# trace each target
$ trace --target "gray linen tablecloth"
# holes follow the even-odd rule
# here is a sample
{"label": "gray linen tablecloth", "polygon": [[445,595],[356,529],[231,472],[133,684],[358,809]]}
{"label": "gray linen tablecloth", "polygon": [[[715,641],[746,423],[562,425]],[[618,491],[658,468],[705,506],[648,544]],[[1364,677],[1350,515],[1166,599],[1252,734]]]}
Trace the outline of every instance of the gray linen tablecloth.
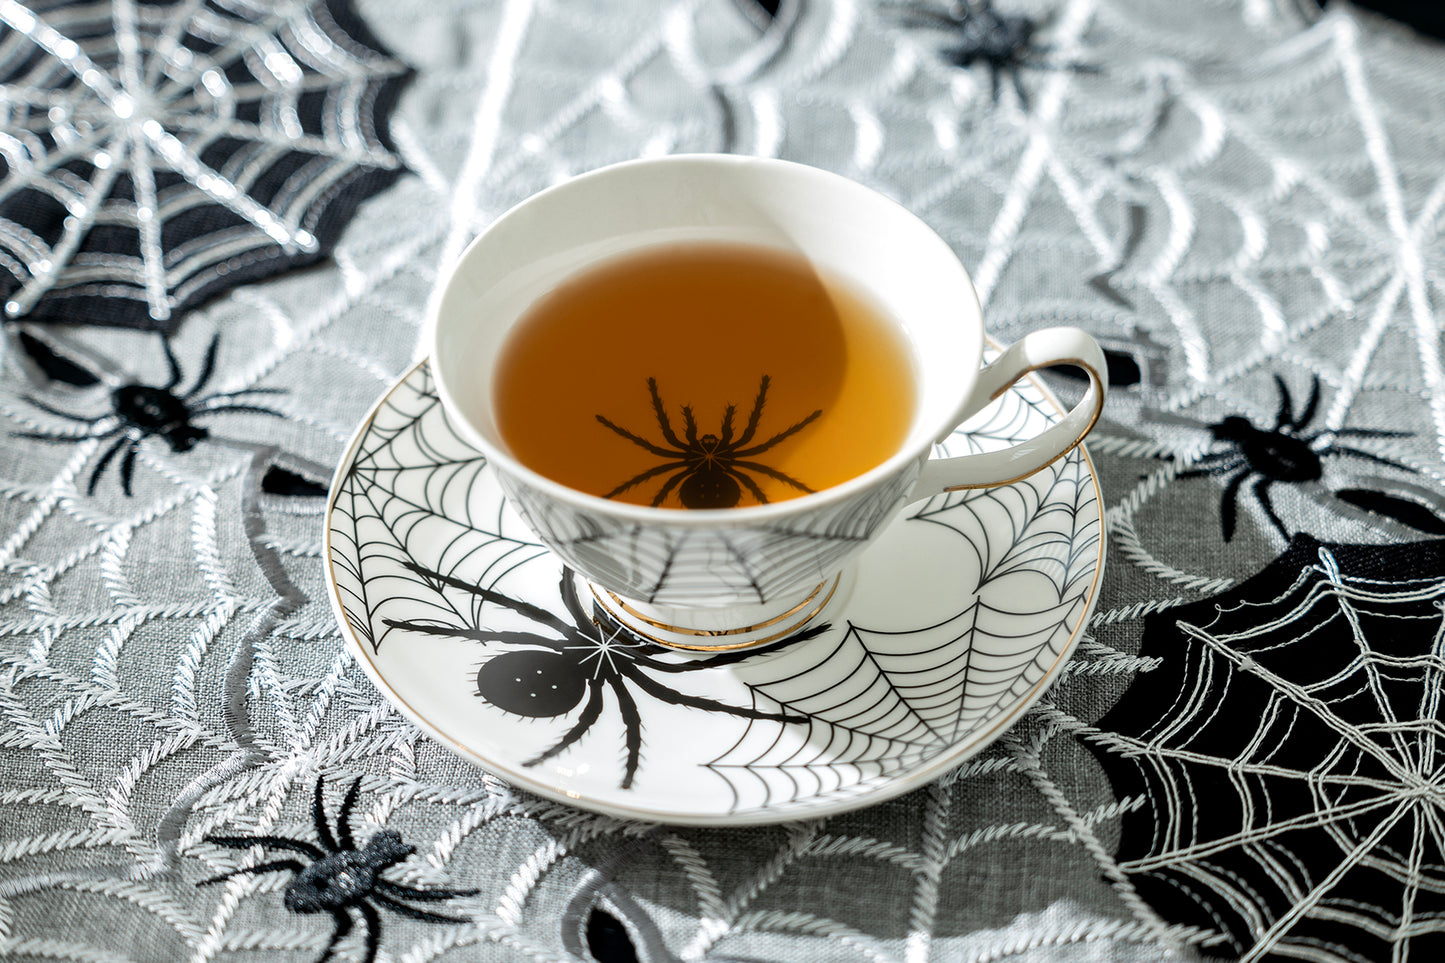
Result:
{"label": "gray linen tablecloth", "polygon": [[[93,325],[80,307],[58,321],[9,321],[0,414],[0,958],[17,961],[319,960],[344,922],[334,958],[394,960],[1072,961],[1222,958],[1374,961],[1439,959],[1445,936],[1445,796],[1439,763],[1445,640],[1445,378],[1439,315],[1445,194],[1445,54],[1433,41],[1342,3],[1321,12],[1280,0],[1033,0],[932,8],[943,20],[865,0],[783,0],[774,16],[750,0],[356,0],[355,12],[411,75],[390,118],[390,142],[406,172],[357,210],[330,257],[182,310],[171,336]],[[693,151],[772,155],[836,171],[894,197],[938,230],[972,273],[996,339],[1059,323],[1085,327],[1109,349],[1113,394],[1090,446],[1105,497],[1108,558],[1097,607],[1068,668],[1019,725],[964,767],[921,790],[848,814],[775,826],[707,829],[635,824],[538,799],[460,760],[389,706],[344,646],[328,600],[321,546],[325,487],[352,431],[379,395],[415,362],[429,291],[468,240],[514,203],[566,176],[629,157]],[[405,916],[371,890],[368,912],[302,905],[292,884],[321,851],[389,839],[416,852],[386,869],[391,883],[450,891],[452,899],[407,903],[454,919]],[[218,345],[206,392],[265,388],[188,440],[116,427],[108,391],[118,386],[192,386]],[[969,31],[995,12],[1030,18],[1033,46],[977,59]],[[301,839],[250,857],[275,869],[207,884],[245,853],[215,836]],[[319,776],[331,825],[355,779],[354,839],[327,839],[311,808]],[[8,5],[0,45],[23,44]],[[1062,398],[1078,397],[1077,382],[1046,375]]]}

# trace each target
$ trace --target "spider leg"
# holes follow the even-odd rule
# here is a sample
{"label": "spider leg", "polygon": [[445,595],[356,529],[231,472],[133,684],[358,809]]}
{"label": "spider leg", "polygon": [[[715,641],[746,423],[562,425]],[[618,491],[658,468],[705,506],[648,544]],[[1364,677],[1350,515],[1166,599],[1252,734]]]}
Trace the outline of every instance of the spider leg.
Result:
{"label": "spider leg", "polygon": [[1330,445],[1320,451],[1319,455],[1338,455],[1352,457],[1398,469],[1411,473],[1416,473],[1416,469],[1390,459],[1348,446]]}
{"label": "spider leg", "polygon": [[276,395],[288,393],[288,389],[276,387],[252,387],[250,388],[243,388],[231,391],[213,393],[194,400],[195,405],[204,405],[213,401],[240,397],[255,394],[269,394]]}
{"label": "spider leg", "polygon": [[404,566],[414,573],[472,593],[483,599],[510,609],[534,621],[555,629],[564,634],[568,632],[570,627],[566,623],[551,612],[540,607],[511,598],[507,596],[441,573],[430,570],[411,562],[405,562]]}
{"label": "spider leg", "polygon": [[363,959],[363,963],[374,963],[379,949],[381,921],[377,910],[364,899],[356,904],[362,916],[365,929],[365,941],[366,953]]}
{"label": "spider leg", "polygon": [[379,877],[375,880],[374,889],[400,899],[404,898],[431,902],[478,895],[480,889],[465,889],[461,890],[445,889],[422,889],[400,884]]}
{"label": "spider leg", "polygon": [[810,493],[814,490],[783,472],[759,463],[746,461],[735,463],[735,468],[744,468],[752,471],[756,471],[783,482],[791,486]]}
{"label": "spider leg", "polygon": [[206,885],[216,883],[243,874],[257,874],[285,870],[299,873],[303,871],[305,867],[299,860],[291,859],[281,859],[250,866],[243,866],[202,880],[196,885]]}
{"label": "spider leg", "polygon": [[337,908],[329,911],[334,923],[333,932],[322,954],[315,963],[325,963],[332,958],[335,948],[340,941],[351,932],[354,922],[345,908]]}
{"label": "spider leg", "polygon": [[1311,389],[1303,410],[1292,422],[1292,427],[1298,429],[1309,425],[1315,417],[1320,399],[1320,379],[1317,374],[1312,376]]}
{"label": "spider leg", "polygon": [[1252,491],[1264,510],[1267,517],[1288,543],[1291,536],[1274,509],[1267,490],[1273,481],[1267,477],[1260,477],[1252,487]]}
{"label": "spider leg", "polygon": [[619,702],[619,713],[624,724],[624,741],[626,749],[626,759],[624,777],[620,785],[621,789],[630,789],[640,762],[640,753],[642,744],[641,719],[635,700],[620,680],[613,688]]}
{"label": "spider leg", "polygon": [[[129,443],[133,445],[135,441],[127,434],[122,434],[102,455],[93,469],[87,484],[86,495],[92,495],[104,470],[122,447]],[[129,488],[127,484],[125,493],[129,494]]]}
{"label": "spider leg", "polygon": [[667,480],[667,481],[658,491],[651,503],[652,507],[660,506],[666,498],[677,486],[682,481],[692,473],[691,468],[684,468],[684,470],[680,471]]}
{"label": "spider leg", "polygon": [[275,409],[263,406],[244,404],[226,404],[200,408],[194,412],[193,417],[216,412],[242,412],[275,416],[284,418],[288,417],[285,413]]}
{"label": "spider leg", "polygon": [[[741,482],[746,489],[762,504],[767,504],[768,500],[765,494],[757,484],[745,474],[734,467],[729,467],[726,471],[727,474]],[[744,464],[753,464],[751,463],[741,463]]]}
{"label": "spider leg", "polygon": [[[672,450],[666,449],[636,435],[612,422],[603,415],[598,414],[593,417],[602,424],[623,437],[654,454],[669,458],[675,458],[683,447],[682,442],[675,442],[679,450]],[[671,432],[669,427],[663,434]]]}
{"label": "spider leg", "polygon": [[24,395],[24,400],[39,409],[59,418],[73,422],[90,425],[94,425],[103,420],[105,416],[94,418],[88,418],[60,410],[29,395]]}
{"label": "spider leg", "polygon": [[[732,452],[733,457],[739,458],[752,456],[763,452],[769,449],[786,438],[796,433],[821,416],[822,412],[820,408],[797,423],[763,443],[749,448]],[[751,436],[749,432],[738,444],[744,443]]]}
{"label": "spider leg", "polygon": [[469,923],[469,919],[429,911],[409,906],[394,897],[379,891],[379,887],[371,892],[370,898],[399,914],[422,921],[447,923]]}
{"label": "spider leg", "polygon": [[246,849],[253,846],[294,851],[308,856],[313,860],[323,859],[327,854],[314,845],[306,841],[268,835],[247,837],[243,836],[207,835],[203,840],[213,844],[236,849]]}
{"label": "spider leg", "polygon": [[[1337,437],[1393,438],[1414,436],[1415,432],[1398,430],[1355,428],[1341,428],[1329,433]],[[1318,434],[1325,434],[1328,432],[1321,432]]]}
{"label": "spider leg", "polygon": [[770,383],[770,376],[762,375],[760,382],[760,387],[743,433],[736,441],[736,445],[740,446],[748,443],[756,432],[765,404],[766,396]]}
{"label": "spider leg", "polygon": [[565,607],[575,623],[579,628],[595,621],[584,609],[576,589],[575,583],[570,570],[564,567],[560,578],[559,591]]}
{"label": "spider leg", "polygon": [[[132,495],[132,486],[135,463],[138,452],[138,442],[133,442],[127,449],[120,464],[120,473],[123,493],[128,497]],[[94,485],[94,475],[91,485],[92,489]]]}
{"label": "spider leg", "polygon": [[[1297,426],[1303,419],[1298,420],[1294,418],[1292,397],[1288,387],[1281,375],[1276,372],[1273,376],[1280,399],[1280,406],[1276,415],[1274,430],[1278,431],[1283,428]],[[1317,378],[1314,384],[1315,391],[1319,390]]]}
{"label": "spider leg", "polygon": [[530,633],[510,631],[495,631],[421,623],[387,618],[382,621],[389,627],[426,634],[438,635],[481,642],[500,642],[512,645],[535,645],[559,650],[564,646],[558,641]]}
{"label": "spider leg", "polygon": [[648,378],[648,385],[654,409],[660,429],[666,441],[680,450],[686,447],[677,437],[666,414],[664,406],[659,394],[655,378]]}
{"label": "spider leg", "polygon": [[562,752],[578,740],[599,719],[603,706],[603,700],[600,687],[589,679],[589,697],[577,722],[557,743],[531,759],[523,761],[522,765],[528,767],[536,765]]}
{"label": "spider leg", "polygon": [[605,498],[611,498],[652,478],[671,470],[685,466],[686,462],[678,461],[671,461],[647,470],[641,473],[604,495]]}
{"label": "spider leg", "polygon": [[1001,94],[1001,72],[1002,68],[998,65],[990,62],[988,65],[990,73],[991,85],[991,100],[994,107],[999,103]]}
{"label": "spider leg", "polygon": [[[323,788],[324,784],[324,777],[318,775],[313,792],[311,810],[313,824],[324,849],[331,853],[339,852],[342,848],[333,834],[327,820],[324,804]],[[359,784],[359,780],[352,783],[347,795],[347,801],[353,801],[352,794]],[[338,816],[338,827],[344,820]],[[345,849],[354,849],[349,844]],[[347,808],[344,802],[343,811]]]}
{"label": "spider leg", "polygon": [[1243,470],[1230,479],[1221,497],[1220,510],[1223,539],[1227,543],[1231,541],[1235,531],[1237,519],[1237,498],[1239,490],[1249,474],[1248,470]]}
{"label": "spider leg", "polygon": [[720,435],[719,450],[727,450],[732,443],[733,429],[733,423],[736,411],[736,406],[732,404],[726,404]]}
{"label": "spider leg", "polygon": [[1028,96],[1022,81],[1022,76],[1018,63],[1009,63],[1006,68],[1022,110],[1027,114],[1030,104]]}
{"label": "spider leg", "polygon": [[699,442],[696,422],[692,411],[691,406],[683,406],[681,410],[684,417],[685,427],[685,436],[688,449],[698,449]]}
{"label": "spider leg", "polygon": [[782,712],[772,712],[751,708],[730,705],[707,698],[690,695],[667,687],[638,671],[623,669],[623,675],[635,682],[643,691],[668,704],[721,712],[744,718],[782,722],[806,722],[811,718],[805,715]]}
{"label": "spider leg", "polygon": [[[194,385],[181,397],[186,400],[190,400],[203,389],[213,375],[217,358],[220,336],[218,331],[213,337],[207,349],[200,372]],[[181,376],[173,354],[170,349],[169,341],[165,340],[165,345],[172,372],[172,380],[166,387],[173,390],[179,383]]]}

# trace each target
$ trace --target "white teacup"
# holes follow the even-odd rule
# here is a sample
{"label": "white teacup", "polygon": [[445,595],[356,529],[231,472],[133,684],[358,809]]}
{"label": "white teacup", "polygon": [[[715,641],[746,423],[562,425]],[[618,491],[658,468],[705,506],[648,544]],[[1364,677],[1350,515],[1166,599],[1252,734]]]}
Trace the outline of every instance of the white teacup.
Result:
{"label": "white teacup", "polygon": [[[1095,424],[1105,400],[1104,355],[1091,337],[1077,328],[1054,328],[1028,334],[984,367],[984,325],[976,291],[951,248],[922,221],[890,199],[840,176],[791,162],[731,155],[676,155],[626,162],[587,173],[530,197],[497,220],[462,253],[435,300],[428,334],[431,364],[442,402],[455,428],[488,457],[513,507],[614,616],[637,632],[667,644],[709,650],[762,644],[791,634],[847,593],[846,566],[906,505],[951,490],[1008,484],[1040,469],[1078,445]],[[508,331],[542,295],[604,259],[643,248],[692,241],[741,242],[795,251],[829,274],[849,279],[897,324],[914,351],[917,399],[911,428],[893,454],[871,470],[830,488],[775,503],[727,509],[679,510],[618,502],[572,489],[537,473],[514,457],[498,431],[492,401],[494,366]],[[1091,386],[1075,408],[1033,440],[1000,451],[945,458],[931,457],[932,447],[1030,371],[1063,362],[1086,370]]]}

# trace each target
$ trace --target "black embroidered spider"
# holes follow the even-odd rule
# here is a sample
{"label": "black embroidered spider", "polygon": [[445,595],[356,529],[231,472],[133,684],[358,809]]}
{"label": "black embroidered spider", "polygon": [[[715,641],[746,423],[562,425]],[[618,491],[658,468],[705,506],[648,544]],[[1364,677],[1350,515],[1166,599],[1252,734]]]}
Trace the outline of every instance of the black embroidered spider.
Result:
{"label": "black embroidered spider", "polygon": [[758,427],[771,378],[765,374],[746,426],[740,437],[733,438],[734,405],[726,405],[720,435],[706,434],[699,437],[691,406],[682,406],[686,440],[679,438],[670,424],[654,378],[647,380],[659,428],[670,448],[663,447],[627,431],[600,414],[595,416],[602,425],[650,452],[670,460],[663,464],[646,470],[604,495],[610,499],[641,483],[668,472],[676,472],[659,488],[650,505],[659,506],[676,487],[682,506],[692,509],[728,508],[738,505],[744,486],[759,503],[768,503],[766,495],[745,472],[761,473],[809,494],[813,489],[779,470],[749,459],[768,450],[807,426],[821,415],[821,408],[761,444],[750,445]]}
{"label": "black embroidered spider", "polygon": [[1209,428],[1215,440],[1228,444],[1227,450],[1209,452],[1194,462],[1195,467],[1179,473],[1177,478],[1233,474],[1222,493],[1220,513],[1224,541],[1231,541],[1235,530],[1238,492],[1247,480],[1254,478],[1251,490],[1273,526],[1288,541],[1291,536],[1274,509],[1267,491],[1276,482],[1295,483],[1319,481],[1323,474],[1322,459],[1327,456],[1349,456],[1413,473],[1412,468],[1363,450],[1322,440],[1343,437],[1385,438],[1409,436],[1409,432],[1379,429],[1350,428],[1304,432],[1316,415],[1320,393],[1320,379],[1314,376],[1309,396],[1301,413],[1294,415],[1292,397],[1282,377],[1274,375],[1281,403],[1272,430],[1260,429],[1245,417],[1231,414]]}
{"label": "black embroidered spider", "polygon": [[328,824],[323,801],[323,778],[318,778],[313,796],[312,819],[320,845],[303,840],[271,835],[245,836],[206,835],[206,842],[241,850],[255,846],[292,851],[309,858],[309,864],[291,857],[242,867],[202,880],[198,885],[209,885],[239,875],[288,870],[296,874],[284,890],[283,903],[289,911],[305,914],[328,913],[335,923],[333,933],[317,963],[330,960],[338,943],[350,933],[354,925],[351,910],[359,912],[365,929],[366,963],[375,961],[381,936],[379,906],[416,920],[444,923],[465,923],[469,920],[407,905],[403,900],[434,902],[475,895],[479,890],[420,889],[387,880],[379,875],[416,852],[395,830],[383,829],[376,832],[358,849],[350,829],[350,817],[357,800],[361,780],[352,781],[337,815],[335,833]]}
{"label": "black embroidered spider", "polygon": [[900,5],[905,25],[938,29],[953,35],[954,41],[941,48],[942,57],[955,66],[968,67],[981,62],[989,68],[993,103],[998,104],[1002,76],[1007,73],[1023,110],[1028,111],[1029,100],[1021,79],[1021,68],[1064,69],[1085,72],[1098,72],[1097,66],[1078,63],[1059,63],[1038,59],[1053,52],[1053,47],[1033,43],[1039,24],[1027,15],[997,13],[991,0],[955,0],[944,10],[917,4]]}
{"label": "black embroidered spider", "polygon": [[[637,638],[600,609],[589,617],[580,602],[571,571],[563,570],[560,593],[571,622],[537,606],[410,563],[406,567],[424,578],[457,588],[520,614],[553,633],[555,637],[527,631],[505,631],[387,619],[384,624],[402,630],[522,647],[489,658],[476,673],[477,696],[505,711],[533,719],[560,717],[584,704],[577,721],[556,743],[522,764],[531,767],[557,755],[581,739],[601,716],[606,689],[614,695],[625,730],[626,763],[620,788],[630,789],[639,766],[642,743],[642,720],[629,684],[666,704],[726,713],[741,718],[783,722],[807,722],[806,716],[734,706],[677,691],[653,679],[647,672],[679,673],[734,664],[757,654],[749,651],[726,652],[680,663],[661,661],[651,655],[662,650]],[[786,646],[810,638],[827,629],[827,623],[804,630],[779,644]]]}
{"label": "black embroidered spider", "polygon": [[192,422],[199,417],[218,412],[245,412],[286,417],[275,409],[233,400],[248,395],[279,393],[285,389],[257,387],[198,396],[214,373],[219,340],[219,334],[211,340],[195,383],[189,390],[179,391],[182,371],[168,341],[161,339],[170,374],[166,383],[158,386],[129,382],[112,389],[109,397],[111,413],[93,418],[66,412],[27,395],[26,400],[36,407],[58,417],[88,426],[89,432],[77,435],[60,432],[24,432],[15,436],[50,441],[67,441],[116,438],[93,467],[85,490],[92,495],[102,474],[116,455],[125,450],[119,467],[124,495],[131,496],[135,460],[142,440],[153,435],[164,439],[174,452],[187,452],[210,434],[207,429]]}

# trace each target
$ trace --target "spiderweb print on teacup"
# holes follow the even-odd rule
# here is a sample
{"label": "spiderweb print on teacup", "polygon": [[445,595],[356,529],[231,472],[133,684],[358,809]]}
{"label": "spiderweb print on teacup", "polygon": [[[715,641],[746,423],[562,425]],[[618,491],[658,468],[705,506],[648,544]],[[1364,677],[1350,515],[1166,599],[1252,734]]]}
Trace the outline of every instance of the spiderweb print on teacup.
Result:
{"label": "spiderweb print on teacup", "polygon": [[[585,797],[630,807],[636,799],[676,801],[663,786],[715,779],[703,818],[768,813],[770,818],[791,818],[904,788],[942,772],[996,735],[1061,664],[1090,604],[1100,562],[1101,522],[1096,483],[1084,453],[1075,452],[1014,487],[939,495],[894,524],[863,556],[853,596],[841,616],[803,643],[727,659],[725,674],[679,671],[685,658],[638,641],[599,638],[597,659],[631,659],[626,693],[554,706],[555,714],[506,713],[472,691],[468,697],[489,733],[505,732],[517,778],[547,780],[536,762],[586,760],[591,774],[568,784]],[[547,630],[559,608],[560,561],[539,547],[510,510],[485,463],[451,433],[423,365],[381,404],[338,493],[331,520],[334,575],[346,619],[386,675],[388,659],[417,659],[426,635],[462,640],[453,650],[429,649],[441,675],[465,681],[501,655],[519,665],[517,642]],[[1035,434],[1058,414],[1034,385],[1025,383],[983,414],[949,445],[987,449]],[[927,540],[929,574],[947,588],[900,609],[895,578],[917,576],[920,536]],[[539,664],[572,643],[533,644]],[[683,729],[693,734],[685,741],[664,736]]]}

